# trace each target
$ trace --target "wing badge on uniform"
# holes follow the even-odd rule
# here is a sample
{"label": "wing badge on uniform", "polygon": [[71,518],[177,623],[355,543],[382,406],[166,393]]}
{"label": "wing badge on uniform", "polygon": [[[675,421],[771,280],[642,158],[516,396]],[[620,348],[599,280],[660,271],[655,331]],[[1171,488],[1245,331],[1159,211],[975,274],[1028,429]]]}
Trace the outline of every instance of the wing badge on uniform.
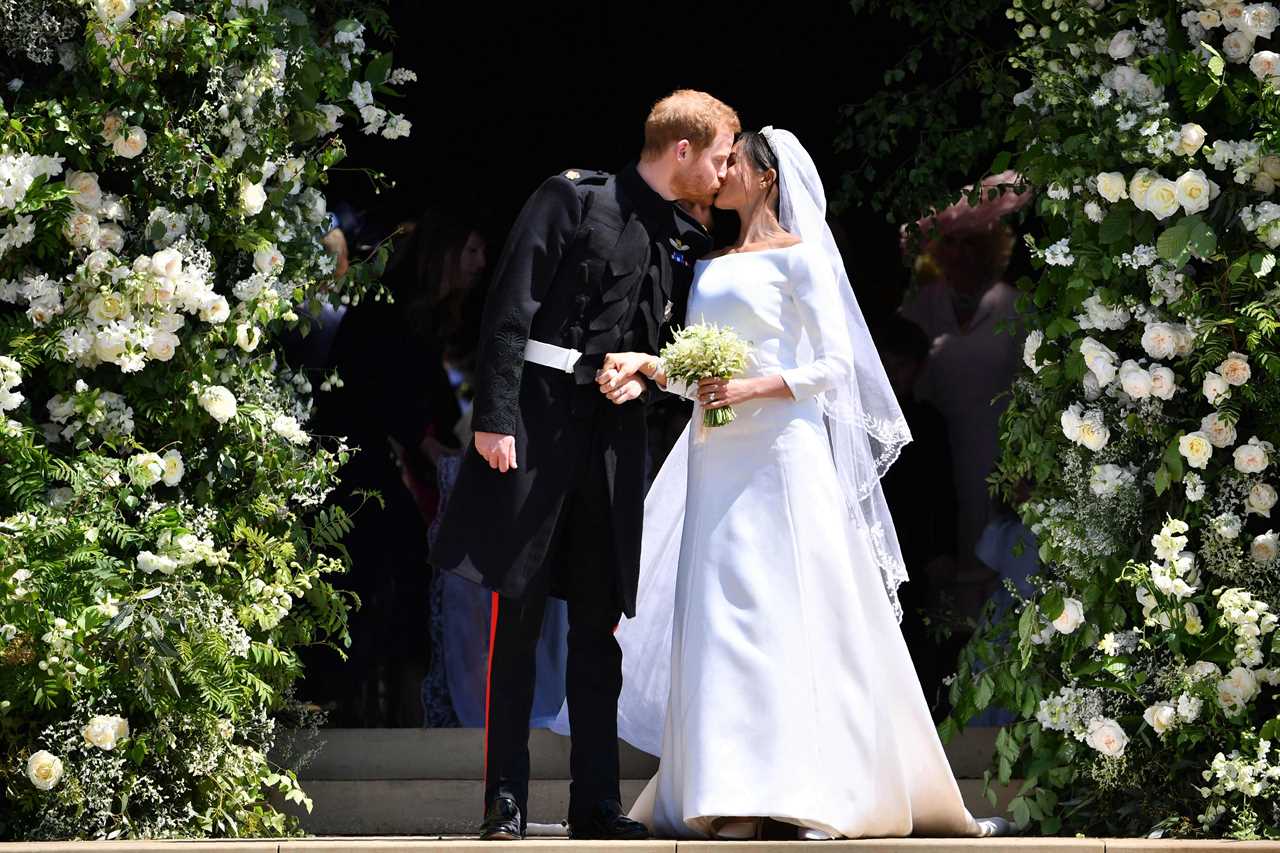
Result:
{"label": "wing badge on uniform", "polygon": [[684,243],[676,237],[670,237],[669,242],[673,248],[671,255],[673,261],[679,264],[687,266],[688,262],[685,253],[690,249],[689,245]]}

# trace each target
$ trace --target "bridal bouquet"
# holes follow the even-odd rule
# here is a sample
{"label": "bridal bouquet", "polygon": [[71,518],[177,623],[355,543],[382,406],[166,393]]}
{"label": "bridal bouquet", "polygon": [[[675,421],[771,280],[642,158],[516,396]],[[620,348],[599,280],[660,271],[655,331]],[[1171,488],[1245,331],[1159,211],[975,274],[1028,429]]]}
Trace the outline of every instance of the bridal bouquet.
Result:
{"label": "bridal bouquet", "polygon": [[[711,378],[729,379],[745,369],[750,351],[749,343],[740,338],[733,330],[712,324],[701,323],[685,327],[675,333],[674,340],[661,350],[660,354],[667,377],[693,384],[702,379]],[[708,427],[724,426],[736,418],[731,405],[715,409],[703,409],[703,424]]]}

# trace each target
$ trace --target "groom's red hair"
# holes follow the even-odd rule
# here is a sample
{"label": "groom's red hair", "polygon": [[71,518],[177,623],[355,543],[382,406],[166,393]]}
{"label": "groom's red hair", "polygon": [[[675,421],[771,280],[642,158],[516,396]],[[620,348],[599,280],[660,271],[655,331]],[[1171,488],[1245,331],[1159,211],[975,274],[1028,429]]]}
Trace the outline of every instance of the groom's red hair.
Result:
{"label": "groom's red hair", "polygon": [[736,135],[741,129],[740,120],[735,110],[708,93],[690,89],[680,89],[655,102],[645,123],[642,159],[657,157],[670,145],[682,139],[688,139],[697,151],[709,146],[721,130],[727,129]]}

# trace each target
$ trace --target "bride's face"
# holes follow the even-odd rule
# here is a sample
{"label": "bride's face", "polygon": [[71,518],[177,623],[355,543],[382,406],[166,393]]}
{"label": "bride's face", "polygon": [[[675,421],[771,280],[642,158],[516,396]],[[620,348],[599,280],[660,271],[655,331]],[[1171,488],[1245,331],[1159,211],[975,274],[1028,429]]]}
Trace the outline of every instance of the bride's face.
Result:
{"label": "bride's face", "polygon": [[713,205],[719,209],[740,211],[746,208],[762,194],[768,191],[767,185],[771,176],[757,168],[751,158],[743,149],[744,143],[740,140],[733,147],[728,159],[725,177]]}

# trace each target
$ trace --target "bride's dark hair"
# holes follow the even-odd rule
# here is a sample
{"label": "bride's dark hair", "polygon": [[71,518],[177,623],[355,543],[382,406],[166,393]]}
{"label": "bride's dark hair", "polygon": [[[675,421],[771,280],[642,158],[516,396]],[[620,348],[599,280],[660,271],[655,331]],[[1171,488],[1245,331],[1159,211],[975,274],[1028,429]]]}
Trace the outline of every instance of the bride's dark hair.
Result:
{"label": "bride's dark hair", "polygon": [[[749,158],[754,169],[762,173],[772,169],[776,176],[779,172],[777,157],[764,134],[757,131],[742,131],[735,137],[735,142],[741,142],[741,153]],[[773,201],[774,212],[777,213],[777,197]]]}

